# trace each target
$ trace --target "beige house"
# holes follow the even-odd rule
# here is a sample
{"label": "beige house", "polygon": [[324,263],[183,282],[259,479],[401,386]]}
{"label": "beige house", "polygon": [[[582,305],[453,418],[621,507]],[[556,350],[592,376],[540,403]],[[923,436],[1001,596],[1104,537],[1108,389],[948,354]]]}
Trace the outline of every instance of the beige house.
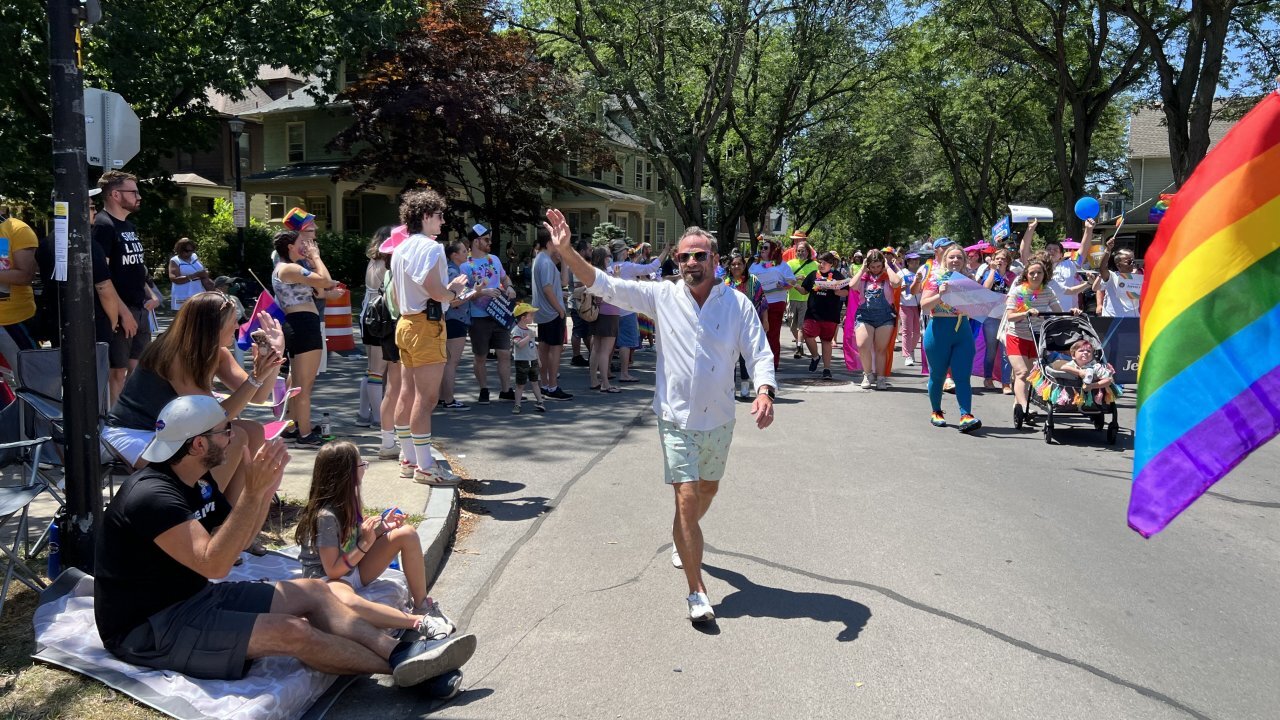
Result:
{"label": "beige house", "polygon": [[[1174,193],[1174,181],[1168,135],[1164,114],[1159,106],[1149,106],[1135,109],[1130,117],[1127,141],[1128,167],[1132,185],[1130,198],[1124,201],[1123,206],[1126,222],[1146,223],[1149,210],[1162,193]],[[1210,124],[1210,148],[1214,147],[1234,125],[1234,121],[1220,121]],[[1111,215],[1119,214],[1120,207],[1115,207]]]}

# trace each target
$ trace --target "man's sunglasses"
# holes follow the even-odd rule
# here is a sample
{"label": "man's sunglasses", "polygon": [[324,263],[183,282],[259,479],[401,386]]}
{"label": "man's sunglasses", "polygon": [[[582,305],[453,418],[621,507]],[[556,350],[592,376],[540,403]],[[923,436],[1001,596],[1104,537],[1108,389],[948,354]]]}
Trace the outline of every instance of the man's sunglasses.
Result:
{"label": "man's sunglasses", "polygon": [[678,264],[685,264],[691,259],[692,259],[699,263],[704,262],[709,258],[710,253],[706,251],[697,251],[693,252],[686,252],[678,253],[674,256]]}

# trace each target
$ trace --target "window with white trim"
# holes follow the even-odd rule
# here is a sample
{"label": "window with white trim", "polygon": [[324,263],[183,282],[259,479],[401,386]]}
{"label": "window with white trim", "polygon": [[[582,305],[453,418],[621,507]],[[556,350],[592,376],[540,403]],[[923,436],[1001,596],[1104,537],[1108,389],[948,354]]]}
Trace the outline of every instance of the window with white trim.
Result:
{"label": "window with white trim", "polygon": [[651,162],[645,162],[644,189],[647,191],[653,191],[653,167]]}
{"label": "window with white trim", "polygon": [[570,177],[577,177],[580,171],[579,160],[579,154],[575,151],[569,154],[567,165],[567,175]]}
{"label": "window with white trim", "polygon": [[360,232],[362,228],[362,219],[361,215],[362,207],[362,202],[359,196],[343,198],[343,226],[342,230],[346,232]]}
{"label": "window with white trim", "polygon": [[665,220],[655,220],[655,239],[656,245],[660,247],[665,246],[666,240],[666,224]]}
{"label": "window with white trim", "polygon": [[634,179],[634,185],[635,189],[642,189],[644,182],[644,161],[639,158],[635,158]]}
{"label": "window with white trim", "polygon": [[278,195],[268,195],[268,220],[272,222],[277,222],[282,221],[286,210],[286,200],[284,196]]}
{"label": "window with white trim", "polygon": [[300,163],[305,161],[305,122],[291,122],[286,124],[286,135],[287,161],[290,163]]}
{"label": "window with white trim", "polygon": [[618,165],[615,171],[615,184],[620,187],[624,185],[625,179],[626,161],[626,157],[618,157],[617,160]]}

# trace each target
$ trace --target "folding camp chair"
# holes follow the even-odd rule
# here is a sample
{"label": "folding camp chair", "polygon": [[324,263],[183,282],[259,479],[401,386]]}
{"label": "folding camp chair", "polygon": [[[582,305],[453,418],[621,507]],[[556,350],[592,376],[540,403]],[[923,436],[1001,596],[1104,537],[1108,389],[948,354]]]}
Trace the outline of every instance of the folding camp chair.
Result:
{"label": "folding camp chair", "polygon": [[[60,349],[46,349],[24,350],[19,353],[15,377],[18,386],[15,392],[20,402],[22,429],[26,438],[44,435],[52,436],[58,457],[48,457],[46,461],[61,464],[61,456],[65,446],[65,422],[62,405],[63,391]],[[108,349],[106,343],[96,343],[96,353],[98,425],[100,433],[109,409],[109,386]],[[128,475],[133,471],[131,464],[108,443],[99,441],[103,473],[102,479],[113,495],[115,474]]]}
{"label": "folding camp chair", "polygon": [[[293,425],[293,421],[286,419],[288,404],[289,400],[295,397],[300,393],[301,389],[297,387],[288,387],[284,378],[277,378],[272,394],[271,400],[263,402],[251,402],[246,405],[246,409],[265,409],[271,412],[272,420],[263,423],[264,436],[266,440],[272,440],[278,437]],[[229,397],[229,393],[215,392],[214,395],[220,402]]]}
{"label": "folding camp chair", "polygon": [[[62,500],[54,486],[40,471],[41,453],[51,437],[43,437],[26,440],[17,439],[20,432],[18,403],[12,403],[0,411],[0,471],[7,482],[0,487],[0,536],[12,531],[12,537],[0,542],[0,565],[3,569],[3,586],[0,590],[0,617],[11,581],[15,579],[38,592],[46,586],[40,576],[28,563],[48,543],[48,526],[34,543],[30,540],[29,507],[42,494],[49,494],[62,506]],[[16,473],[17,484],[6,484]]]}

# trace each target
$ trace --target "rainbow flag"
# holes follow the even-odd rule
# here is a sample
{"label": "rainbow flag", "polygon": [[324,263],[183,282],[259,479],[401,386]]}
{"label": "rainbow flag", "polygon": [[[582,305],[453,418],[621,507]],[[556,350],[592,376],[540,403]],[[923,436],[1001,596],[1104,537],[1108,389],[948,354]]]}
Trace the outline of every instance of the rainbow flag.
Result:
{"label": "rainbow flag", "polygon": [[1128,516],[1129,526],[1147,538],[1158,532],[1245,457],[1280,431],[1280,256],[1280,94],[1270,93],[1226,135],[1177,193],[1146,256],[1148,270],[1143,288],[1134,472]]}

